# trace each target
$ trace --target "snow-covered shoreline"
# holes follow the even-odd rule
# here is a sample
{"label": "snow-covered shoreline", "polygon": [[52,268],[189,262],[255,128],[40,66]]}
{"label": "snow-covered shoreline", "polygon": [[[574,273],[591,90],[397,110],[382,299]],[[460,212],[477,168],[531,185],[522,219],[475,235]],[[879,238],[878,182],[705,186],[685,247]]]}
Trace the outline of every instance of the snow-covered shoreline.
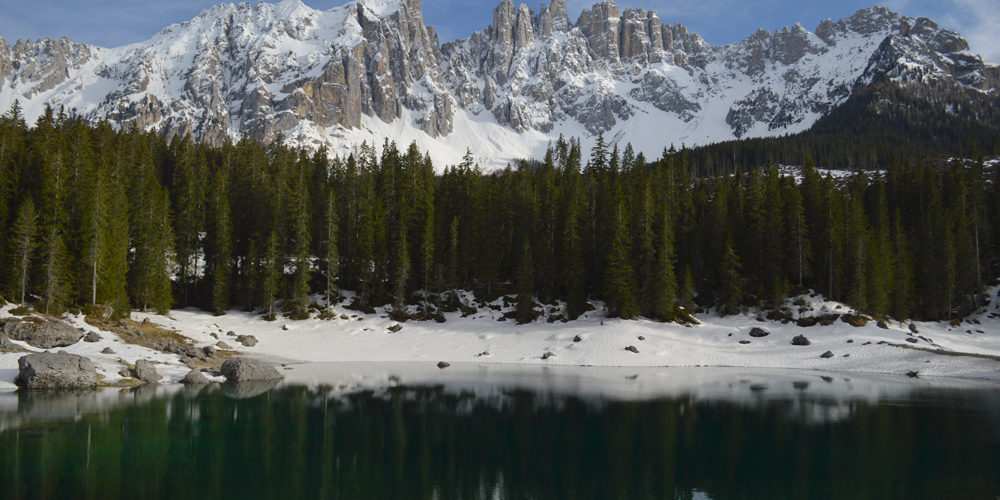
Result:
{"label": "snow-covered shoreline", "polygon": [[[1000,381],[1000,317],[996,317],[997,305],[991,304],[979,314],[956,326],[946,323],[914,323],[917,333],[912,332],[909,324],[893,322],[879,326],[874,320],[858,328],[839,319],[829,326],[800,327],[794,321],[783,324],[750,314],[723,317],[710,313],[698,315],[699,325],[666,324],[647,320],[628,321],[608,318],[599,309],[569,323],[539,321],[525,325],[499,320],[503,313],[487,307],[465,319],[458,312],[446,315],[447,322],[395,322],[381,309],[370,315],[334,306],[332,319],[313,318],[296,322],[282,317],[271,323],[252,313],[233,311],[220,317],[195,309],[176,310],[165,316],[147,313],[132,313],[132,320],[154,322],[192,339],[194,347],[215,346],[220,340],[237,347],[241,354],[264,358],[285,366],[287,374],[301,368],[301,363],[424,363],[433,366],[442,361],[455,364],[626,367],[720,367],[810,370],[863,374],[905,375],[915,373],[922,377],[946,377]],[[124,364],[147,358],[155,362],[164,383],[176,383],[190,370],[174,355],[123,342],[116,334],[95,328],[76,315],[67,321],[75,327],[97,332],[103,338],[97,343],[82,342],[59,350],[91,357],[107,384],[121,381]],[[19,353],[0,354],[0,390],[13,390]],[[842,305],[810,298],[809,314],[848,314],[853,312]],[[259,343],[252,347],[241,347],[231,334],[255,336]],[[809,346],[792,345],[792,338],[802,335],[809,339]],[[767,337],[750,337],[754,327],[767,331]],[[11,304],[0,309],[0,317],[10,316]],[[105,347],[112,347],[113,355],[100,353]],[[35,352],[39,351],[22,342],[13,342]]]}

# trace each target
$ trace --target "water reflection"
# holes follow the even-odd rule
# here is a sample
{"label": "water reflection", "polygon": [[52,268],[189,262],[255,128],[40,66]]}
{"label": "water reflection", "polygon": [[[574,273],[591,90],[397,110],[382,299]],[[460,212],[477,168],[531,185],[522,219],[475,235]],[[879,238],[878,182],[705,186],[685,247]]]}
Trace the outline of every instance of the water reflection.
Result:
{"label": "water reflection", "polygon": [[[450,374],[398,366],[390,369],[348,370],[319,377],[303,366],[301,378],[277,387],[251,386],[162,387],[96,393],[4,395],[0,400],[5,428],[0,434],[0,474],[5,498],[208,498],[536,498],[994,498],[1000,491],[1000,396],[992,384],[955,387],[950,383],[789,372],[706,371],[642,372],[634,381],[619,372],[501,370],[459,369]],[[645,379],[645,390],[634,390]]]}

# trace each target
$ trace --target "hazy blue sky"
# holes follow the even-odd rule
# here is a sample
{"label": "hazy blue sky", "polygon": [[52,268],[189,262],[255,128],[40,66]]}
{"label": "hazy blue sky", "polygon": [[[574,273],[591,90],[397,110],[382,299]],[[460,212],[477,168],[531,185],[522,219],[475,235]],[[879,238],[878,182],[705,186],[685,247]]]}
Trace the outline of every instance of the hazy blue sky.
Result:
{"label": "hazy blue sky", "polygon": [[[0,0],[0,36],[11,42],[20,38],[57,37],[65,35],[72,40],[107,46],[115,46],[145,40],[167,25],[190,19],[206,8],[222,2],[211,0]],[[811,0],[620,0],[621,7],[641,7],[658,11],[662,20],[668,23],[679,21],[714,45],[736,42],[760,27],[771,30],[799,22],[811,31],[824,18],[837,19],[848,16],[859,8],[873,5],[862,0],[845,0],[838,2]],[[974,49],[991,62],[1000,64],[1000,0],[884,0],[884,4],[903,14],[915,17],[926,16],[965,35]],[[443,41],[463,37],[488,25],[492,18],[492,11],[500,0],[422,0],[427,23],[437,28]],[[326,9],[344,4],[346,0],[304,0],[311,8]],[[594,4],[594,0],[568,0],[571,17],[575,18],[584,7]],[[529,6],[537,9],[541,2],[528,2]]]}

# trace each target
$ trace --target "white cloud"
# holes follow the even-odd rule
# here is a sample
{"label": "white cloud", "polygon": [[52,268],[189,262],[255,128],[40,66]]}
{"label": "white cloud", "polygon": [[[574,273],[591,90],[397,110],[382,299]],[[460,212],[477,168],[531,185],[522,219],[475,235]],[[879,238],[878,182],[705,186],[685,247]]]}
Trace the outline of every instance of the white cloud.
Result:
{"label": "white cloud", "polygon": [[998,27],[1000,27],[1000,2],[979,0],[955,0],[957,14],[955,19],[946,19],[942,22],[949,24],[954,23],[957,30],[969,41],[972,51],[979,53],[986,61],[996,64],[1000,64],[1000,36],[998,36]]}

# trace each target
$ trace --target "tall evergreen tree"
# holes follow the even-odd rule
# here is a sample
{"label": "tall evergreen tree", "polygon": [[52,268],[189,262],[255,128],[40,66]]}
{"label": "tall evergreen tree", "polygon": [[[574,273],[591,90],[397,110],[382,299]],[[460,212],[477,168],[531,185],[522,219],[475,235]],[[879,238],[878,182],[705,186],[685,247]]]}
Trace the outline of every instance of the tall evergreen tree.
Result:
{"label": "tall evergreen tree", "polygon": [[21,203],[13,230],[13,251],[15,258],[13,265],[16,281],[19,285],[20,297],[20,304],[24,305],[29,278],[29,274],[32,256],[36,245],[36,235],[38,228],[38,216],[32,199],[28,197]]}

